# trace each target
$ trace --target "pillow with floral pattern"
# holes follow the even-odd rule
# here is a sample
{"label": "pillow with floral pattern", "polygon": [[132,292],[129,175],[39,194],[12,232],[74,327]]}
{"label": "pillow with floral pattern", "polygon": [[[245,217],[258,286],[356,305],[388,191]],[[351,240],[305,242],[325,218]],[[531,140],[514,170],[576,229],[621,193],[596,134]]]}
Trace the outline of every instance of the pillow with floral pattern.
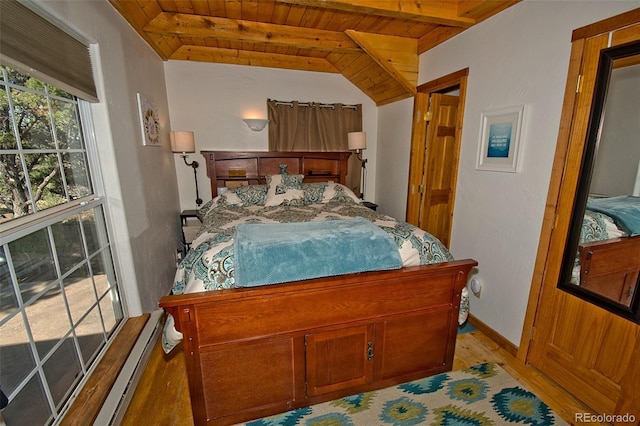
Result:
{"label": "pillow with floral pattern", "polygon": [[292,205],[304,205],[304,192],[301,187],[304,176],[302,175],[278,174],[276,175],[266,175],[267,191],[266,195],[265,206]]}

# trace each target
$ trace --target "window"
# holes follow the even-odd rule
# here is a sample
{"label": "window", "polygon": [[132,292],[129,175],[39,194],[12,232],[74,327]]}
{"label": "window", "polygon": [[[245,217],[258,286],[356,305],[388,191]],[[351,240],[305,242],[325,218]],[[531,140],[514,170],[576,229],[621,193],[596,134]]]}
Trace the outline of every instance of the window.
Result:
{"label": "window", "polygon": [[10,401],[2,413],[7,424],[52,424],[60,419],[73,392],[83,380],[123,319],[123,313],[106,225],[104,200],[96,189],[99,180],[92,161],[94,141],[89,137],[91,124],[86,102],[60,89],[12,68],[1,67],[0,86],[0,317],[0,388]]}

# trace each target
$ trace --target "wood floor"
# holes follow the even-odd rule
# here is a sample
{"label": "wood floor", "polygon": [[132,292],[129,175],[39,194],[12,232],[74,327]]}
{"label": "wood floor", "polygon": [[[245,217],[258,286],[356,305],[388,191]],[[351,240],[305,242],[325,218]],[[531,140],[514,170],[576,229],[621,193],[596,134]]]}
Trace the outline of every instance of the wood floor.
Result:
{"label": "wood floor", "polygon": [[[176,350],[168,356],[163,353],[160,344],[156,344],[148,364],[126,413],[122,425],[139,425],[143,420],[145,424],[180,426],[189,426],[193,425],[183,351]],[[534,393],[570,424],[577,424],[574,419],[576,413],[592,412],[589,409],[533,368],[520,363],[509,353],[480,331],[473,332],[459,335],[457,341],[453,369],[458,370],[485,362],[496,362],[512,376]]]}

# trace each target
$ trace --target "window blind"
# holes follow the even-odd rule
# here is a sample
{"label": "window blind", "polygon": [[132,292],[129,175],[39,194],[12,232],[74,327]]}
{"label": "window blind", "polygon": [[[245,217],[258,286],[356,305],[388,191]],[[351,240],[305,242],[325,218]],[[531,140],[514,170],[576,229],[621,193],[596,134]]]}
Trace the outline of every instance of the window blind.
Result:
{"label": "window blind", "polygon": [[98,102],[88,43],[82,42],[28,7],[15,0],[0,0],[0,60],[5,65],[18,68],[40,79],[63,89],[85,100]]}

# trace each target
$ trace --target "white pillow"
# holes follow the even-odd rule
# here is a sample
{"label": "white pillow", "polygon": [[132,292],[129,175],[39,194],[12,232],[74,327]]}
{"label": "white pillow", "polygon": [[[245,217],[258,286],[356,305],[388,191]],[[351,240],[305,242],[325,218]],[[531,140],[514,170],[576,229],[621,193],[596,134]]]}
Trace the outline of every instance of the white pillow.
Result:
{"label": "white pillow", "polygon": [[266,175],[267,191],[265,203],[265,206],[277,206],[282,204],[291,205],[304,204],[304,192],[301,186],[304,176],[302,175],[276,174],[278,175]]}

